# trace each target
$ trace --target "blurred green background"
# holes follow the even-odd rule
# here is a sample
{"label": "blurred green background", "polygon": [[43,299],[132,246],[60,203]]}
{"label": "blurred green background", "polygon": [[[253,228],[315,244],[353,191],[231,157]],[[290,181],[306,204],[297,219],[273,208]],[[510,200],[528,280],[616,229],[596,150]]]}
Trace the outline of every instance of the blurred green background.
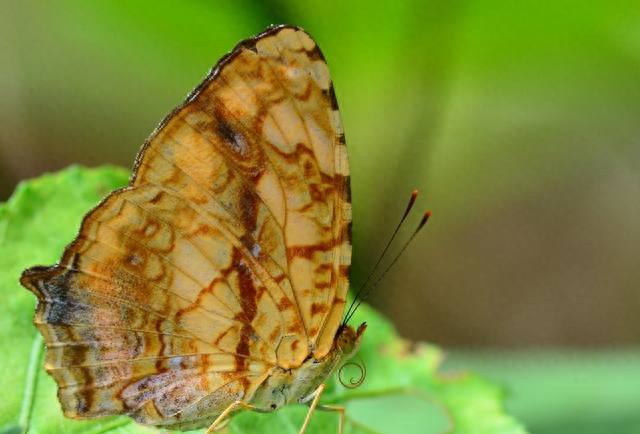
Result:
{"label": "blurred green background", "polygon": [[[510,394],[509,409],[535,433],[640,433],[640,4],[636,1],[379,1],[145,1],[28,0],[0,3],[0,200],[6,200],[19,180],[77,163],[93,166],[109,163],[130,167],[141,143],[161,119],[195,86],[218,59],[239,41],[276,22],[302,26],[316,38],[329,63],[343,117],[349,150],[354,204],[354,284],[361,283],[385,245],[414,187],[421,191],[417,208],[431,208],[434,214],[425,231],[370,299],[408,339],[433,341],[449,351],[449,369],[470,368],[504,384]],[[399,238],[408,237],[419,219],[419,210]]]}

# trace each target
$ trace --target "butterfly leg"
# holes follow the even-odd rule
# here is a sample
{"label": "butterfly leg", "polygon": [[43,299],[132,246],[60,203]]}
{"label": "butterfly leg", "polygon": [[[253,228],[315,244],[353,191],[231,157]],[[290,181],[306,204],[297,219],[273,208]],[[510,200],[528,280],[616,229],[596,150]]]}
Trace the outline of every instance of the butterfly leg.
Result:
{"label": "butterfly leg", "polygon": [[310,421],[311,417],[315,410],[330,411],[335,411],[340,412],[339,434],[343,433],[345,411],[343,407],[339,407],[322,405],[318,405],[321,395],[326,388],[326,384],[321,384],[312,394],[298,401],[299,403],[304,404],[310,403],[310,408],[299,434],[304,434]]}
{"label": "butterfly leg", "polygon": [[339,425],[339,429],[338,434],[343,434],[344,425],[345,413],[345,409],[346,408],[337,406],[317,405],[316,410],[324,411],[328,411],[339,412],[340,414]]}
{"label": "butterfly leg", "polygon": [[247,410],[263,413],[269,412],[269,411],[247,404],[241,401],[235,401],[224,410],[212,424],[207,430],[204,434],[210,434],[214,431],[222,430],[230,421],[230,419],[223,421],[227,416],[237,408],[240,407]]}
{"label": "butterfly leg", "polygon": [[229,423],[232,419],[231,417],[219,424],[212,429],[212,432],[216,431],[220,431],[224,429]]}

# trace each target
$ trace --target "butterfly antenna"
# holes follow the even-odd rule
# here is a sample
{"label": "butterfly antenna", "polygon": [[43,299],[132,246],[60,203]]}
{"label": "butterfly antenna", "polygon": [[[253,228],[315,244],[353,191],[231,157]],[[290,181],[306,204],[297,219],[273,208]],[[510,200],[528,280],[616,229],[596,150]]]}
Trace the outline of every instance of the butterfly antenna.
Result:
{"label": "butterfly antenna", "polygon": [[426,211],[425,215],[414,232],[398,254],[391,263],[385,270],[382,274],[358,302],[348,316],[344,321],[345,325],[351,318],[360,305],[378,285],[404,252],[416,236],[424,226],[428,220],[431,215],[431,211]]}
{"label": "butterfly antenna", "polygon": [[[355,297],[347,310],[345,314],[345,318],[350,317],[351,310],[358,298],[376,270],[380,264],[395,237],[404,221],[412,208],[416,200],[418,194],[418,190],[414,190],[410,198],[406,209],[401,220],[400,221],[379,258],[377,262],[367,277],[365,281],[360,287]],[[347,323],[346,319],[343,324]]]}

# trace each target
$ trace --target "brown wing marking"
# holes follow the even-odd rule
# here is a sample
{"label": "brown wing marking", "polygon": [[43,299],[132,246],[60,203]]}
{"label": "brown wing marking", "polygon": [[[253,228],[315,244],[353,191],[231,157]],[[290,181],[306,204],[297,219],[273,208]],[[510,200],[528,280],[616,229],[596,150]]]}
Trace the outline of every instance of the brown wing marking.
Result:
{"label": "brown wing marking", "polygon": [[[340,265],[348,271],[348,265],[340,253],[342,241],[349,234],[332,224],[335,213],[334,202],[343,194],[342,181],[334,181],[336,176],[343,178],[342,171],[335,175],[335,143],[340,144],[334,137],[343,137],[326,66],[322,60],[315,60],[317,67],[312,76],[302,66],[311,64],[311,58],[318,59],[315,45],[305,33],[300,38],[307,38],[313,54],[310,58],[301,43],[284,56],[279,55],[287,51],[270,40],[294,29],[284,29],[275,36],[262,38],[253,47],[240,52],[194,100],[203,108],[202,112],[219,113],[238,142],[260,143],[267,164],[259,166],[262,174],[276,172],[271,178],[279,180],[285,202],[285,217],[277,220],[283,221],[289,274],[310,340],[314,345],[337,297],[344,300],[344,289],[341,298],[335,295]],[[275,215],[279,215],[280,192],[275,196],[264,189],[261,197]],[[338,153],[340,165],[343,161],[343,153]],[[287,84],[282,84],[282,77],[287,77]],[[314,81],[313,76],[320,77],[318,82]],[[285,39],[289,43],[290,36]]]}
{"label": "brown wing marking", "polygon": [[175,402],[180,403],[181,388],[178,386],[171,390],[165,401],[169,407],[167,413],[176,410],[170,417],[163,419],[163,424],[168,428],[178,429],[182,431],[189,429],[201,428],[210,426],[220,413],[211,411],[214,409],[226,409],[233,402],[252,395],[260,384],[267,378],[268,374],[258,375],[235,373],[223,377],[226,381],[219,384],[214,388],[210,386],[208,393],[202,395],[197,399],[179,409]]}
{"label": "brown wing marking", "polygon": [[[308,227],[299,232],[292,230],[292,236],[286,235],[288,253],[292,263],[297,263],[297,273],[291,277],[294,285],[303,295],[302,299],[308,301],[303,307],[303,316],[309,328],[309,333],[316,346],[314,356],[321,359],[330,350],[341,317],[348,288],[348,276],[350,261],[350,226],[351,218],[348,162],[341,121],[330,76],[322,54],[313,40],[305,32],[284,29],[272,38],[266,38],[257,45],[260,52],[260,44],[265,43],[264,51],[277,59],[269,63],[273,69],[284,63],[289,71],[276,76],[283,77],[297,76],[289,72],[297,69],[296,59],[306,74],[299,74],[311,83],[306,89],[294,80],[288,80],[286,87],[303,126],[307,139],[302,146],[312,149],[324,185],[311,183],[312,191],[323,193],[314,195],[314,204],[318,205],[314,211],[316,223],[322,226],[325,235],[314,242],[305,242],[300,235],[309,233]],[[306,169],[304,179],[313,179]],[[305,161],[297,155],[297,161]],[[306,210],[300,209],[300,215]]]}
{"label": "brown wing marking", "polygon": [[[188,261],[188,268],[193,275],[206,276],[205,282],[219,282],[232,290],[239,303],[233,319],[243,326],[226,329],[210,323],[215,319],[206,317],[198,306],[173,307],[170,313],[195,334],[231,352],[236,352],[236,342],[243,340],[243,334],[250,333],[252,354],[274,364],[276,360],[270,336],[280,336],[284,327],[281,313],[271,294],[262,284],[246,260],[240,258],[240,242],[215,222],[205,219],[198,207],[170,193],[151,186],[144,186],[133,190],[123,198],[122,212],[129,217],[122,223],[124,231],[133,228],[147,231],[152,221],[171,232],[176,240],[167,255],[175,261]],[[147,262],[132,263],[125,264],[135,270],[134,274],[154,273],[155,267]],[[127,246],[123,252],[131,252],[131,248]],[[119,224],[113,218],[110,225]],[[252,305],[253,311],[245,310]],[[99,251],[89,256],[100,255]],[[168,287],[176,287],[171,282]],[[234,300],[227,295],[227,300]],[[141,251],[139,257],[144,258]]]}
{"label": "brown wing marking", "polygon": [[[136,371],[126,367],[126,357],[137,358],[171,354],[166,352],[173,347],[171,333],[175,332],[189,336],[195,346],[188,350],[188,354],[226,351],[233,360],[235,372],[245,372],[252,363],[247,358],[264,358],[268,366],[276,362],[270,338],[261,336],[281,333],[282,324],[273,320],[279,317],[278,308],[268,296],[254,300],[254,313],[249,319],[240,315],[230,319],[206,309],[207,300],[219,308],[215,301],[200,297],[202,293],[190,294],[194,299],[188,300],[189,292],[183,291],[181,296],[160,289],[175,286],[173,269],[160,259],[159,251],[177,261],[190,258],[189,270],[202,277],[211,266],[197,249],[195,240],[184,237],[184,232],[169,229],[162,219],[157,218],[158,212],[145,214],[135,202],[137,196],[154,193],[144,188],[113,194],[105,204],[86,218],[81,233],[90,235],[78,238],[67,250],[61,265],[51,271],[26,273],[23,283],[37,294],[41,300],[36,321],[52,350],[47,352],[49,360],[67,361],[75,370],[64,369],[51,373],[61,384],[61,402],[69,414],[95,415],[118,410],[98,399],[93,397],[93,386],[84,395],[78,390],[76,401],[71,400],[75,393],[62,392],[66,385],[118,381],[114,370],[136,379]],[[130,328],[156,330],[158,335],[148,334],[156,345],[131,340],[130,331],[117,328],[117,324],[126,324]],[[219,280],[220,272],[209,279],[219,281],[214,287],[215,292],[226,282],[253,277],[245,271],[241,278],[230,263],[227,268],[219,267],[225,274],[225,279]],[[95,362],[107,360],[115,347],[122,363],[113,363],[109,371],[101,367],[97,374],[89,366]],[[197,218],[176,207],[176,203],[163,201],[159,197],[155,206],[169,206],[197,224]],[[246,293],[233,298],[226,292],[228,304],[241,297],[247,300]],[[247,282],[240,284],[236,281],[230,286],[248,288]],[[52,349],[59,343],[77,343],[81,345],[59,345],[57,350]],[[47,369],[58,368],[54,363],[48,363]],[[261,287],[254,285],[256,294]],[[125,195],[130,197],[128,201],[122,199]],[[199,341],[209,345],[198,346]],[[118,382],[114,389],[122,388]],[[154,202],[148,198],[143,203]],[[201,264],[195,271],[194,264]],[[245,346],[239,349],[239,342]]]}
{"label": "brown wing marking", "polygon": [[[285,326],[284,335],[297,342],[297,350],[287,358],[279,358],[277,363],[286,368],[299,365],[309,352],[298,311],[289,294],[293,294],[289,280],[281,266],[287,264],[280,257],[284,257],[282,237],[282,230],[273,224],[272,215],[257,195],[254,188],[247,186],[248,175],[240,171],[240,163],[225,151],[217,130],[222,122],[230,130],[229,124],[198,109],[194,101],[168,121],[165,128],[156,135],[157,139],[150,142],[145,151],[144,158],[139,162],[136,183],[169,186],[183,197],[187,197],[206,213],[211,215],[211,220],[219,226],[223,226],[239,240],[243,259],[268,289],[276,301],[283,316]],[[195,181],[194,177],[206,174],[210,171],[217,198],[202,188],[203,181]],[[210,158],[210,169],[205,167],[188,174],[181,166],[201,167],[191,155],[202,155],[204,159]],[[161,144],[170,142],[176,147],[188,148],[188,152],[180,153],[173,151],[169,153]],[[261,171],[259,163],[252,163],[253,171]]]}
{"label": "brown wing marking", "polygon": [[[172,419],[172,415],[187,404],[194,404],[209,394],[213,394],[231,378],[246,377],[236,392],[236,397],[252,392],[260,383],[270,370],[269,365],[255,360],[245,364],[243,372],[237,370],[235,355],[223,352],[214,346],[193,336],[186,330],[159,315],[86,290],[82,281],[82,274],[66,269],[53,269],[38,268],[25,273],[22,282],[38,296],[39,301],[35,322],[45,338],[47,347],[45,367],[59,384],[59,398],[67,416],[80,417],[127,413],[137,418],[140,422],[157,424],[182,421],[181,417]],[[156,331],[133,329],[139,325],[153,327]],[[169,399],[175,395],[179,392],[181,396],[179,400]],[[230,395],[227,406],[235,399]]]}
{"label": "brown wing marking", "polygon": [[[323,55],[313,40],[304,32],[289,32],[289,37],[293,39],[297,38],[299,43],[307,51],[307,57],[300,56],[306,63],[306,72],[321,84],[323,104],[319,105],[325,108],[325,119],[330,126],[327,130],[327,136],[321,140],[317,138],[312,141],[316,155],[323,154],[317,149],[328,140],[332,145],[330,152],[333,158],[317,158],[323,168],[322,174],[329,200],[333,202],[331,220],[333,237],[332,241],[332,272],[329,287],[332,291],[326,291],[327,296],[322,303],[311,304],[312,315],[321,314],[320,329],[316,341],[315,357],[321,359],[327,354],[333,345],[334,338],[342,316],[349,284],[348,280],[351,260],[351,196],[349,180],[349,169],[346,144],[339,110],[332,82]],[[310,133],[318,130],[310,128]]]}

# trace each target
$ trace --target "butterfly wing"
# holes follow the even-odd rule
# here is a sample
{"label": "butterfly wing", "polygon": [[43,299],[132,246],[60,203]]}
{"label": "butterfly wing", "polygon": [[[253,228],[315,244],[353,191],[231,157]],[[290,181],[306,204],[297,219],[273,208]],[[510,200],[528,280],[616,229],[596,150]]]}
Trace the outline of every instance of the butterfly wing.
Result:
{"label": "butterfly wing", "polygon": [[315,43],[305,32],[292,27],[276,27],[241,43],[219,63],[201,85],[151,134],[138,157],[130,186],[112,193],[84,218],[79,235],[67,248],[56,267],[35,267],[24,272],[21,282],[39,297],[35,321],[47,342],[46,369],[58,381],[60,402],[68,416],[87,417],[125,413],[144,423],[188,427],[205,425],[236,399],[248,399],[276,365],[286,369],[298,366],[312,351],[319,359],[329,351],[344,307],[350,258],[350,216],[348,167],[341,124],[327,67]]}

